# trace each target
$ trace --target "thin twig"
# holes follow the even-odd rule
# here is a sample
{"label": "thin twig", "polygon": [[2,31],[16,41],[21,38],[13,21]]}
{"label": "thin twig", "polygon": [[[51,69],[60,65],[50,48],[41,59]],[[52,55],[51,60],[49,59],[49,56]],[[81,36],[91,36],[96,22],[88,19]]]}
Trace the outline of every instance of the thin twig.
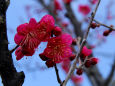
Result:
{"label": "thin twig", "polygon": [[10,53],[13,53],[19,46],[18,44],[15,48],[10,51]]}
{"label": "thin twig", "polygon": [[80,49],[76,56],[76,57],[72,65],[71,66],[66,78],[62,86],[66,86],[67,83],[70,78],[76,67],[77,60],[79,57],[82,49],[85,43],[89,33],[91,24],[95,16],[97,10],[99,6],[101,0],[99,0],[94,11],[93,13],[92,11],[92,13],[89,25],[88,24],[88,28],[85,36],[84,37],[80,47]]}
{"label": "thin twig", "polygon": [[56,63],[54,66],[57,78],[58,83],[59,83],[61,86],[62,82],[59,75],[58,69],[56,65]]}
{"label": "thin twig", "polygon": [[94,21],[102,26],[103,26],[112,30],[115,31],[115,29],[113,27],[109,26],[106,25],[94,19],[92,20]]}

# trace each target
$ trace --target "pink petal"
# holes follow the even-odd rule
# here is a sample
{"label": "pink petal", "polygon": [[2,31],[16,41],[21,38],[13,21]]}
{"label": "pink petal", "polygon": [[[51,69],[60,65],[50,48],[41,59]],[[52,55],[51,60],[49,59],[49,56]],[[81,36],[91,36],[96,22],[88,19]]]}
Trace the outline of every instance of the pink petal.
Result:
{"label": "pink petal", "polygon": [[63,30],[59,27],[57,26],[53,29],[53,33],[56,37],[57,36],[61,35],[62,31]]}
{"label": "pink petal", "polygon": [[22,52],[22,48],[20,47],[18,47],[15,52],[16,58],[16,60],[20,60],[24,55]]}
{"label": "pink petal", "polygon": [[36,18],[31,18],[29,22],[28,28],[31,30],[35,30],[37,25],[37,23],[35,19]]}
{"label": "pink petal", "polygon": [[61,38],[62,36],[62,41],[68,45],[71,45],[72,43],[72,39],[71,35],[70,35],[66,33],[64,34],[62,34]]}
{"label": "pink petal", "polygon": [[14,38],[15,43],[19,45],[20,45],[20,44],[22,41],[24,37],[24,36],[17,33]]}
{"label": "pink petal", "polygon": [[17,27],[17,32],[20,34],[24,34],[28,31],[26,31],[27,29],[27,25],[29,24],[25,23],[20,25]]}
{"label": "pink petal", "polygon": [[81,53],[82,54],[86,56],[88,56],[92,54],[92,50],[87,48],[88,47],[84,46]]}
{"label": "pink petal", "polygon": [[25,48],[27,49],[23,48],[22,51],[22,53],[26,56],[32,56],[35,52],[35,50],[33,49],[29,49]]}

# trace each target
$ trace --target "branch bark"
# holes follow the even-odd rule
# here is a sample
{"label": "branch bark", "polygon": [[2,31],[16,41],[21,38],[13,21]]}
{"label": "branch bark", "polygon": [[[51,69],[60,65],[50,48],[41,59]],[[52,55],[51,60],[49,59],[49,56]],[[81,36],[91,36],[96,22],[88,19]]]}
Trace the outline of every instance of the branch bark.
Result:
{"label": "branch bark", "polygon": [[81,23],[76,19],[75,15],[74,15],[72,10],[70,4],[65,4],[65,5],[67,12],[66,14],[70,20],[74,28],[75,34],[79,37],[83,38],[83,33],[81,29]]}
{"label": "branch bark", "polygon": [[2,80],[3,85],[6,86],[22,86],[22,85],[24,81],[25,76],[23,72],[17,72],[15,67],[14,66],[11,53],[9,52],[8,47],[7,31],[6,26],[6,12],[10,1],[8,0],[0,0],[0,73]]}
{"label": "branch bark", "polygon": [[59,75],[58,69],[56,63],[54,66],[57,78],[58,83],[61,85],[62,82]]}

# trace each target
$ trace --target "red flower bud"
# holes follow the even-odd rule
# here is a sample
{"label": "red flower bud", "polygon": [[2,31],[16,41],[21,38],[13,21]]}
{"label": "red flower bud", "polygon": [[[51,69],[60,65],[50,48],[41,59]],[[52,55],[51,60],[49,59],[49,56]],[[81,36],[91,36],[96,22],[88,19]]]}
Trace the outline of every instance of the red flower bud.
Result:
{"label": "red flower bud", "polygon": [[69,56],[70,61],[73,61],[75,59],[76,55],[74,53],[70,58]]}
{"label": "red flower bud", "polygon": [[97,25],[96,23],[91,23],[91,28],[94,29],[98,26]]}
{"label": "red flower bud", "polygon": [[83,71],[83,69],[79,68],[81,69],[78,69],[76,73],[79,75],[82,75]]}
{"label": "red flower bud", "polygon": [[39,53],[39,57],[44,61],[47,61],[49,59],[42,53],[40,55]]}
{"label": "red flower bud", "polygon": [[53,29],[53,33],[56,37],[57,36],[61,35],[62,31],[63,30],[59,27],[57,26]]}
{"label": "red flower bud", "polygon": [[108,36],[111,31],[112,30],[107,30],[103,32],[103,36]]}
{"label": "red flower bud", "polygon": [[45,64],[46,64],[48,68],[52,67],[56,64],[51,60],[47,60]]}
{"label": "red flower bud", "polygon": [[72,44],[75,45],[76,45],[76,41],[78,41],[76,39],[72,39]]}
{"label": "red flower bud", "polygon": [[97,59],[99,58],[91,58],[91,60],[90,60],[92,65],[93,65],[97,64],[99,60]]}
{"label": "red flower bud", "polygon": [[91,61],[89,60],[88,59],[85,63],[85,67],[89,68],[91,65]]}

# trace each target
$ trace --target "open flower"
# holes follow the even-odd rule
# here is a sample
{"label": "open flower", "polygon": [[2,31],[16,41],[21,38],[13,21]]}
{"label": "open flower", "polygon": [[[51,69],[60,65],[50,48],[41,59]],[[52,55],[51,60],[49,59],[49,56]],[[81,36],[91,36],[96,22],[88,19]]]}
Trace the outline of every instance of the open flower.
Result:
{"label": "open flower", "polygon": [[72,54],[71,46],[70,46],[72,42],[72,37],[68,34],[62,34],[62,35],[57,37],[53,37],[48,40],[48,43],[46,48],[43,53],[44,53],[44,55],[48,58],[53,60],[51,61],[55,61],[53,62],[58,63],[64,60],[64,59],[68,59]]}
{"label": "open flower", "polygon": [[80,58],[84,60],[86,56],[88,56],[92,54],[92,50],[87,48],[85,45],[82,49],[80,57],[82,57]]}
{"label": "open flower", "polygon": [[17,33],[14,38],[15,43],[20,46],[18,50],[16,52],[17,60],[19,60],[24,56],[32,56],[34,54],[35,50],[35,48],[37,48],[40,43],[40,42],[45,41],[46,41],[51,37],[51,33],[54,28],[55,24],[54,18],[50,15],[45,15],[40,21],[38,24],[34,18],[31,18],[29,22],[29,23],[22,24],[17,27]]}
{"label": "open flower", "polygon": [[22,24],[17,27],[17,33],[14,38],[15,43],[18,45],[23,46],[21,47],[25,48],[23,47],[31,49],[37,48],[40,43],[39,39],[37,37],[36,29],[37,23],[35,19],[33,18],[31,18],[29,22],[29,23]]}
{"label": "open flower", "polygon": [[45,15],[41,20],[37,26],[37,33],[38,37],[37,38],[41,41],[46,41],[51,37],[51,33],[55,25],[55,21],[53,17],[50,15]]}

